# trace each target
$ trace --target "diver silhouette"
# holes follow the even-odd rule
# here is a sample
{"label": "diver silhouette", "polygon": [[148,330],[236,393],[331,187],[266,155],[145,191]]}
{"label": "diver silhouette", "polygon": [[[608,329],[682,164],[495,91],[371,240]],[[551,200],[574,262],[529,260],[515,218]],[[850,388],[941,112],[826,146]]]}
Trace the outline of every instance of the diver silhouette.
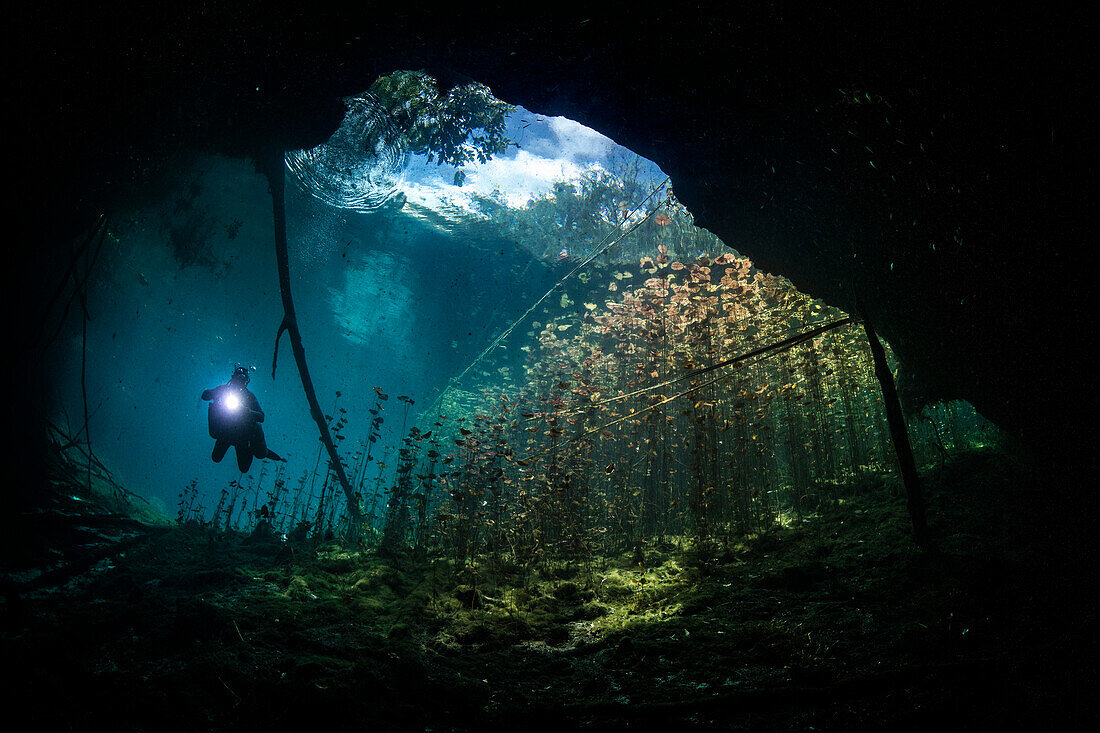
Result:
{"label": "diver silhouette", "polygon": [[210,436],[216,440],[211,456],[214,462],[220,462],[231,445],[236,449],[238,467],[242,473],[247,472],[254,458],[285,461],[268,448],[261,425],[264,420],[264,414],[255,395],[246,388],[250,380],[248,369],[238,364],[227,384],[203,391],[201,398],[211,403],[208,409],[208,426]]}

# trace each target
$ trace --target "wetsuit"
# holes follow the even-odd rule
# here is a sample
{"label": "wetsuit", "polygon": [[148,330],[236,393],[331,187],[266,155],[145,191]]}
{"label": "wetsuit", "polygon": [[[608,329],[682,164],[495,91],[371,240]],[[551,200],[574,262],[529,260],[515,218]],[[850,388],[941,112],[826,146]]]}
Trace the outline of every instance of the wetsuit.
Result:
{"label": "wetsuit", "polygon": [[[236,449],[237,462],[241,472],[247,472],[254,458],[283,460],[267,448],[265,437],[261,425],[264,420],[264,414],[255,395],[242,385],[231,381],[226,384],[202,392],[202,400],[211,402],[208,409],[208,425],[210,437],[216,439],[211,458],[216,462],[220,462],[231,445]],[[225,401],[233,394],[240,400],[237,408],[230,408]]]}

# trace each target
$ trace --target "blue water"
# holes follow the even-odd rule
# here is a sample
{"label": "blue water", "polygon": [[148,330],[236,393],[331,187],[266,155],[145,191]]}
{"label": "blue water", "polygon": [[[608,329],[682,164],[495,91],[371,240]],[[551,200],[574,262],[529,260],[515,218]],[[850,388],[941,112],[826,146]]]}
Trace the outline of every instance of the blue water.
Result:
{"label": "blue water", "polygon": [[[282,317],[267,181],[246,161],[210,156],[169,171],[165,192],[110,213],[110,232],[89,290],[86,379],[92,448],[119,482],[171,515],[179,492],[192,478],[209,498],[240,476],[231,453],[221,464],[212,463],[202,390],[227,382],[236,362],[256,366],[250,386],[266,413],[265,431],[270,448],[286,458],[289,482],[315,467],[319,444],[287,337],[282,339],[276,376],[271,375],[274,338]],[[552,258],[541,262],[508,239],[466,235],[475,218],[458,203],[470,189],[498,190],[516,205],[562,178],[624,151],[588,129],[518,111],[509,132],[522,145],[484,166],[471,168],[464,189],[452,186],[453,170],[413,159],[403,179],[409,195],[369,214],[342,210],[316,200],[291,183],[286,190],[293,293],[309,365],[322,409],[335,416],[342,406],[348,421],[341,453],[348,456],[366,437],[376,386],[392,396],[408,395],[417,403],[404,415],[405,404],[390,399],[378,449],[399,444],[398,432],[499,333],[555,282],[563,266]],[[53,353],[54,418],[75,433],[82,423],[80,322],[72,317]]]}

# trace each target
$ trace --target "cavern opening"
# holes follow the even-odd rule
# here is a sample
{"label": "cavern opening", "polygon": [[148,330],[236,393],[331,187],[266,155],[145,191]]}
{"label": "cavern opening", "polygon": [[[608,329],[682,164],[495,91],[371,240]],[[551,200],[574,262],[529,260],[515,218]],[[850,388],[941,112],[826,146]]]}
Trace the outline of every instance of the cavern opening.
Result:
{"label": "cavern opening", "polygon": [[[394,72],[345,102],[345,120],[326,143],[285,155],[288,264],[313,389],[333,451],[321,451],[287,336],[268,370],[273,335],[283,321],[264,180],[245,162],[207,155],[172,173],[168,195],[110,221],[95,244],[103,277],[90,283],[88,306],[98,317],[64,332],[57,363],[62,399],[52,420],[60,436],[77,435],[83,398],[91,394],[114,439],[96,450],[114,476],[180,522],[250,534],[260,525],[280,536],[347,537],[349,526],[394,552],[457,552],[472,562],[484,554],[566,558],[643,549],[668,537],[689,538],[703,554],[718,556],[752,532],[806,517],[854,486],[898,486],[897,462],[865,334],[857,320],[764,271],[695,223],[660,169],[591,129],[507,105],[478,83],[443,90],[424,73]],[[286,462],[267,462],[246,473],[205,460],[203,401],[187,398],[188,387],[222,383],[236,362],[247,366],[267,412],[267,441]],[[991,443],[997,431],[963,402],[927,409],[912,428],[920,465],[942,463],[955,451]],[[187,438],[170,456],[139,437],[169,433],[184,424]]]}
{"label": "cavern opening", "polygon": [[[892,320],[908,351],[879,338],[855,305],[890,302],[891,287],[956,304],[956,287],[908,281],[929,257],[970,257],[967,237],[925,242],[925,206],[864,208],[864,198],[898,199],[933,176],[920,139],[893,128],[895,98],[844,85],[822,116],[852,124],[803,138],[766,135],[767,114],[729,135],[761,139],[752,161],[675,162],[671,173],[580,122],[515,106],[476,81],[398,69],[310,114],[332,117],[331,134],[299,149],[216,147],[178,152],[132,186],[121,185],[49,268],[52,298],[34,337],[50,398],[45,421],[49,486],[6,532],[3,650],[27,699],[60,673],[53,704],[36,710],[40,722],[117,729],[521,730],[550,728],[851,729],[1010,724],[1021,710],[1002,703],[1024,688],[1044,690],[1021,719],[1043,720],[1063,679],[1042,665],[1050,648],[1081,657],[1070,632],[1051,632],[1057,606],[1081,602],[1058,582],[1070,556],[1041,554],[1048,510],[1032,514],[1036,474],[1013,437],[948,390],[911,389],[921,339]],[[863,274],[846,281],[817,271],[828,241]],[[847,308],[808,293],[753,260],[787,262],[790,276],[842,297]],[[688,188],[737,242],[719,239],[680,198]],[[881,219],[902,236],[864,247],[864,221]],[[735,206],[701,191],[717,168]],[[826,140],[813,161],[791,154]],[[757,180],[737,182],[750,164]]]}

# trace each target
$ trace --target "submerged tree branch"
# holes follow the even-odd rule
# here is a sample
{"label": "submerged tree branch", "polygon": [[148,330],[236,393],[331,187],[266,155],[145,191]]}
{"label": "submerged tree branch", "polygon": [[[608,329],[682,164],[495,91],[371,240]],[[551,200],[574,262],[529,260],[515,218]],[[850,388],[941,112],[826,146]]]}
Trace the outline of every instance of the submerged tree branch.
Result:
{"label": "submerged tree branch", "polygon": [[913,537],[916,543],[922,547],[928,547],[928,532],[925,508],[918,474],[909,438],[906,421],[904,417],[893,376],[886,361],[885,351],[865,313],[861,312],[860,316],[864,326],[872,355],[875,373],[882,389],[884,406],[890,431],[899,462],[900,469],[907,496],[907,504],[913,527]]}
{"label": "submerged tree branch", "polygon": [[283,334],[287,329],[287,320],[285,314],[284,317],[280,324],[274,342],[272,366],[272,379],[274,379],[277,367],[277,363],[279,346],[280,341]]}
{"label": "submerged tree branch", "polygon": [[263,169],[268,178],[272,197],[276,252],[281,294],[284,310],[284,317],[276,337],[272,376],[274,377],[279,339],[284,331],[288,333],[305,394],[313,417],[318,427],[321,439],[327,449],[333,468],[345,494],[349,521],[349,540],[358,541],[361,530],[361,515],[359,501],[347,477],[320,407],[308,368],[291,292],[285,209],[285,176],[282,153],[266,156],[262,163]]}

